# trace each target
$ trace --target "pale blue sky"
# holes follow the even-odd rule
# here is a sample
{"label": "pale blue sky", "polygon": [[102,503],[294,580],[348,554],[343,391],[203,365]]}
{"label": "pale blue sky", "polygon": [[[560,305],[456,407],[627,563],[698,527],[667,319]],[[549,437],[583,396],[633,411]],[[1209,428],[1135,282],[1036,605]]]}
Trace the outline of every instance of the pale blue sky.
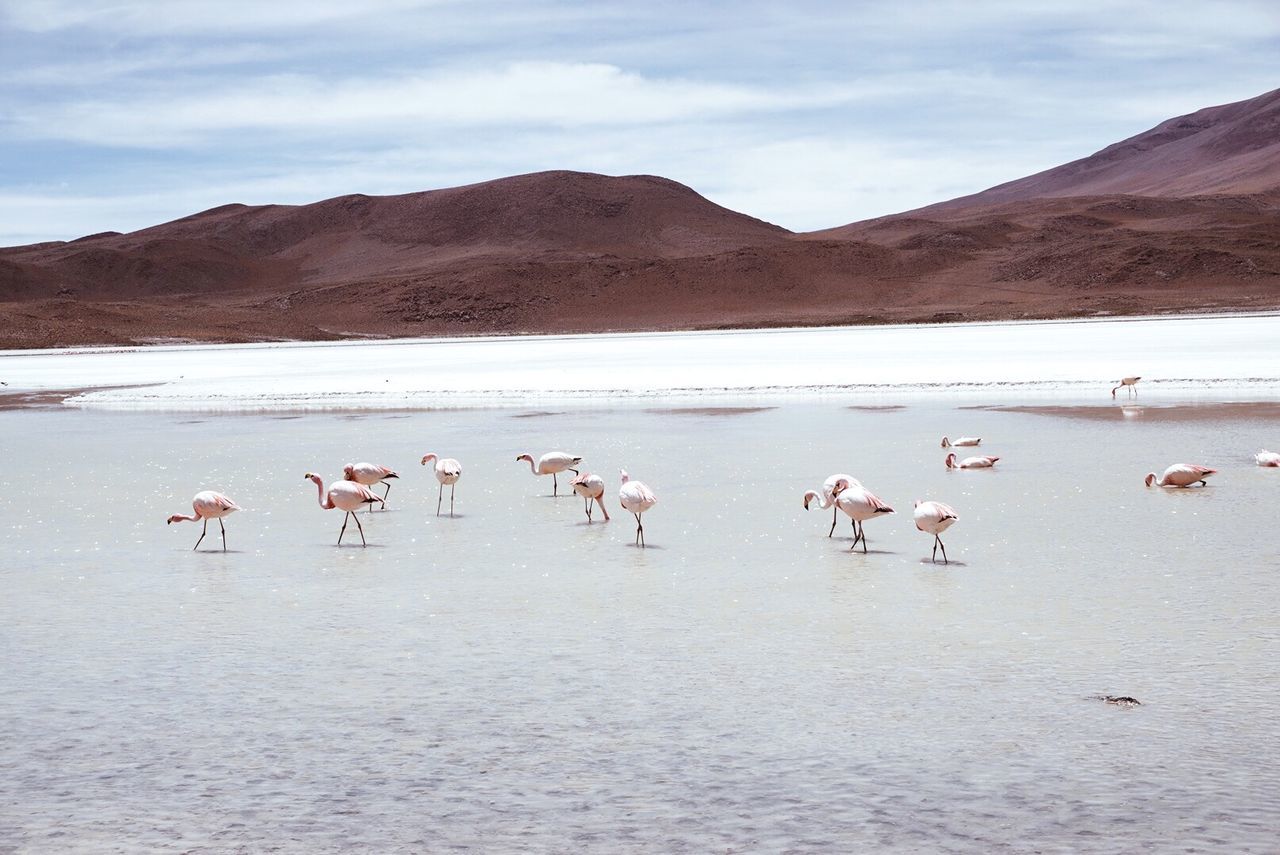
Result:
{"label": "pale blue sky", "polygon": [[316,0],[133,3],[92,0],[4,0],[0,16],[0,245],[69,238],[108,229],[128,231],[226,203],[303,203],[348,193],[390,194],[449,186],[544,169],[659,174],[682,182],[721,204],[797,230],[823,228],[940,201],[1080,157],[1174,115],[1280,88],[1280,2],[907,2],[889,3],[447,2]]}

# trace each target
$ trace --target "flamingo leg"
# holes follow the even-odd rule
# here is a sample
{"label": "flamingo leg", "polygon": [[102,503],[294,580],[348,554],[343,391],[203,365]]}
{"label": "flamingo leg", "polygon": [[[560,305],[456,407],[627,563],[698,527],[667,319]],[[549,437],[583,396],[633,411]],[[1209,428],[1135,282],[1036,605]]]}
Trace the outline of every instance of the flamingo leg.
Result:
{"label": "flamingo leg", "polygon": [[439,486],[438,498],[437,511],[437,517],[440,516],[442,503],[443,485],[442,481]]}
{"label": "flamingo leg", "polygon": [[945,549],[945,544],[941,540],[939,536],[935,536],[937,540],[938,546],[941,547],[944,558],[944,564],[949,564]]}
{"label": "flamingo leg", "polygon": [[340,531],[340,536],[339,536],[337,545],[341,545],[342,538],[349,519],[351,515],[351,512],[346,512],[344,516],[344,522]]}
{"label": "flamingo leg", "polygon": [[838,507],[833,507],[833,516],[832,525],[828,537],[832,537],[836,526],[838,521],[837,517],[838,511]]}
{"label": "flamingo leg", "polygon": [[604,516],[605,521],[609,521],[609,517],[606,509],[603,503],[602,496],[600,497],[596,497],[595,501],[598,503],[601,509]]}
{"label": "flamingo leg", "polygon": [[389,494],[390,488],[391,486],[389,482],[383,481],[386,488],[383,495],[381,502],[382,508],[385,509],[386,499]]}
{"label": "flamingo leg", "polygon": [[357,523],[358,529],[361,536],[362,542],[362,546],[368,546],[364,536],[362,526],[357,515],[353,515],[353,517]]}
{"label": "flamingo leg", "polygon": [[558,495],[558,487],[557,474],[553,472],[553,496]]}
{"label": "flamingo leg", "polygon": [[201,535],[193,548],[193,552],[197,549],[204,537],[207,532],[207,517],[204,521],[204,527]]}
{"label": "flamingo leg", "polygon": [[226,552],[227,551],[225,531],[225,527],[223,523],[221,518],[219,518],[219,523],[221,531],[223,546],[223,551]]}
{"label": "flamingo leg", "polygon": [[640,514],[636,514],[637,524],[638,524],[637,535],[637,545],[643,548],[645,545],[643,531],[643,527]]}
{"label": "flamingo leg", "polygon": [[452,519],[454,516],[454,497],[456,488],[456,484],[451,485],[451,504],[450,515]]}
{"label": "flamingo leg", "polygon": [[592,521],[592,499],[586,497],[584,509],[589,522]]}
{"label": "flamingo leg", "polygon": [[933,545],[933,549],[931,559],[936,565],[936,561],[937,547],[939,542],[940,542],[938,537],[935,533],[935,539]]}

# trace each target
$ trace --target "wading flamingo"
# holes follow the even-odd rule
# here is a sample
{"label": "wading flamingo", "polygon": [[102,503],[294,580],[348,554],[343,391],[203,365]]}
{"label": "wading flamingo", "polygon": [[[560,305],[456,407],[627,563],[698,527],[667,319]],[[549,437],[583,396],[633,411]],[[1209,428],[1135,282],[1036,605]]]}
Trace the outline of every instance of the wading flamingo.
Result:
{"label": "wading flamingo", "polygon": [[632,513],[637,521],[636,546],[645,547],[641,515],[657,504],[657,497],[643,482],[631,481],[628,473],[624,470],[620,470],[621,486],[619,493],[620,503],[624,509]]}
{"label": "wading flamingo", "polygon": [[946,435],[941,440],[941,448],[958,447],[969,447],[981,445],[981,437],[960,437],[954,440],[950,440]]}
{"label": "wading flamingo", "polygon": [[[392,478],[398,478],[398,474],[390,468],[366,462],[347,464],[344,468],[344,479],[368,487]],[[385,501],[390,489],[391,484],[385,483],[386,489],[379,501],[385,509]]]}
{"label": "wading flamingo", "polygon": [[934,544],[931,558],[935,564],[937,551],[941,545],[945,564],[949,564],[944,545],[940,538],[940,534],[949,528],[958,518],[953,508],[948,505],[934,501],[915,501],[914,506],[914,519],[917,530],[934,535]]}
{"label": "wading flamingo", "polygon": [[447,485],[451,486],[451,501],[450,516],[454,517],[454,494],[455,486],[462,474],[460,463],[455,459],[448,458],[440,459],[433,453],[427,453],[421,460],[422,465],[426,465],[430,461],[435,461],[434,474],[440,485],[439,489],[437,509],[437,516],[440,515],[442,502],[443,486]]}
{"label": "wading flamingo", "polygon": [[1137,397],[1136,384],[1142,378],[1138,376],[1124,377],[1111,391],[1112,398],[1116,397],[1116,391],[1120,388],[1127,387],[1131,397]]}
{"label": "wading flamingo", "polygon": [[[837,489],[842,483],[845,489],[850,486],[861,486],[860,482],[849,474],[839,473],[830,476],[824,481],[821,492],[821,500],[818,506],[820,510],[833,509],[832,524],[827,537],[832,537],[838,520],[838,511],[834,506]],[[805,494],[805,509],[809,510],[810,494],[818,495],[817,491],[810,491]]]}
{"label": "wading flamingo", "polygon": [[578,470],[572,468],[581,462],[582,458],[558,451],[553,451],[542,455],[535,466],[532,456],[526,453],[516,457],[517,462],[524,460],[529,462],[532,473],[536,476],[552,474],[553,478],[553,496],[558,495],[558,488],[557,473],[568,471],[573,472],[575,476],[579,474]]}
{"label": "wading flamingo", "polygon": [[[865,534],[862,527],[862,523],[877,516],[895,513],[893,509],[878,497],[868,491],[859,484],[850,485],[841,484],[837,487],[833,500],[837,509],[850,517],[855,536],[851,551],[856,548],[859,541],[864,545],[864,555],[867,550]],[[807,511],[810,501],[821,498],[816,491],[810,491],[805,494],[804,505]],[[828,506],[824,503],[819,505],[820,510]]]}
{"label": "wading flamingo", "polygon": [[991,468],[1001,458],[989,456],[978,456],[965,458],[957,463],[957,455],[954,453],[949,453],[946,458],[945,463],[947,469],[968,469]]}
{"label": "wading flamingo", "polygon": [[193,552],[199,546],[207,532],[207,523],[210,518],[218,519],[222,535],[223,551],[227,551],[225,529],[221,519],[241,508],[232,500],[223,494],[213,491],[200,491],[192,499],[193,515],[174,514],[168,518],[167,524],[184,521],[204,521],[204,526],[201,535],[193,548]]}
{"label": "wading flamingo", "polygon": [[606,485],[601,477],[587,471],[575,478],[571,483],[573,491],[585,499],[585,510],[589,523],[592,519],[593,501],[597,503],[603,512],[605,521],[611,520],[602,500]]}
{"label": "wading flamingo", "polygon": [[319,504],[322,509],[340,509],[345,511],[344,521],[338,540],[339,547],[349,519],[355,518],[362,541],[362,545],[367,546],[360,521],[355,514],[361,505],[379,502],[381,499],[367,487],[354,481],[344,480],[333,483],[326,495],[321,476],[308,472],[303,478],[313,481],[318,489]]}
{"label": "wading flamingo", "polygon": [[1258,466],[1265,467],[1280,467],[1280,453],[1270,452],[1262,449],[1254,458]]}
{"label": "wading flamingo", "polygon": [[1205,479],[1211,475],[1216,474],[1217,470],[1203,466],[1190,464],[1176,464],[1167,468],[1158,480],[1154,472],[1147,474],[1144,479],[1146,486],[1173,487],[1185,488],[1197,483],[1207,486]]}

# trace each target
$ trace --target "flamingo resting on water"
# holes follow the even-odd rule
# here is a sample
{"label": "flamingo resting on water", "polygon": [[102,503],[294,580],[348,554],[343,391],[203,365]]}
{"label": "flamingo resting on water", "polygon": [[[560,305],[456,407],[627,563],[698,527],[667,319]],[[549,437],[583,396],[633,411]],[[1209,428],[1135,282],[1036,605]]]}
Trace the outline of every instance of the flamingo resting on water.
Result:
{"label": "flamingo resting on water", "polygon": [[957,463],[957,455],[954,453],[949,453],[946,458],[945,463],[947,469],[968,469],[991,468],[1001,458],[989,456],[978,456],[965,458]]}
{"label": "flamingo resting on water", "polygon": [[[388,467],[366,462],[347,464],[344,468],[344,479],[369,487],[387,479],[398,478],[398,474]],[[391,484],[385,483],[386,489],[379,501],[385,509],[385,501],[390,489]]]}
{"label": "flamingo resting on water", "polygon": [[603,478],[588,471],[577,476],[571,483],[572,490],[585,499],[585,510],[589,523],[592,519],[593,501],[598,504],[604,515],[605,522],[610,520],[602,499],[605,489]]}
{"label": "flamingo resting on water", "polygon": [[1254,458],[1258,466],[1265,467],[1280,467],[1280,453],[1278,453],[1262,450]]}
{"label": "flamingo resting on water", "polygon": [[552,451],[541,456],[535,466],[532,456],[526,453],[516,457],[517,462],[523,460],[528,461],[532,472],[536,476],[553,474],[553,496],[558,495],[558,488],[557,473],[565,471],[572,471],[576,477],[579,473],[577,469],[572,468],[581,462],[582,458],[558,451]]}
{"label": "flamingo resting on water", "polygon": [[981,437],[960,437],[954,440],[949,439],[946,435],[941,440],[941,448],[958,447],[968,447],[981,445]]}
{"label": "flamingo resting on water", "polygon": [[657,504],[657,497],[644,483],[637,481],[631,481],[626,470],[620,470],[621,486],[619,493],[620,503],[624,509],[632,513],[637,521],[636,546],[645,547],[641,515]]}
{"label": "flamingo resting on water", "polygon": [[1198,483],[1207,486],[1205,479],[1211,475],[1216,474],[1217,470],[1205,466],[1189,464],[1176,464],[1167,468],[1158,480],[1154,472],[1147,474],[1144,479],[1146,486],[1173,487],[1186,488]]}
{"label": "flamingo resting on water", "polygon": [[454,494],[455,486],[463,473],[460,464],[456,459],[448,458],[440,459],[435,453],[427,453],[421,460],[422,465],[426,465],[430,461],[435,461],[434,474],[440,485],[439,489],[437,509],[437,517],[441,511],[443,487],[448,484],[451,488],[451,501],[450,516],[454,517]]}
{"label": "flamingo resting on water", "polygon": [[326,494],[321,476],[308,472],[303,478],[313,481],[318,489],[319,504],[322,509],[339,509],[345,512],[344,521],[338,540],[339,547],[349,519],[355,518],[362,541],[362,545],[367,546],[359,518],[355,513],[363,505],[371,505],[382,500],[367,487],[354,481],[344,480],[333,483]]}
{"label": "flamingo resting on water", "polygon": [[1131,397],[1137,397],[1136,384],[1142,378],[1139,376],[1123,377],[1116,386],[1111,391],[1111,397],[1116,398],[1116,391],[1120,388],[1127,387]]}
{"label": "flamingo resting on water", "polygon": [[944,545],[940,538],[940,534],[951,526],[958,518],[953,508],[946,504],[934,501],[918,501],[914,503],[914,519],[917,530],[934,535],[934,544],[931,559],[936,564],[937,549],[941,546],[945,564],[949,564]]}
{"label": "flamingo resting on water", "polygon": [[167,524],[184,521],[204,521],[202,533],[192,550],[197,549],[207,532],[207,523],[210,518],[218,519],[222,535],[223,551],[227,551],[224,525],[221,519],[241,508],[232,500],[223,494],[213,491],[200,491],[192,499],[193,515],[173,514],[167,520]]}

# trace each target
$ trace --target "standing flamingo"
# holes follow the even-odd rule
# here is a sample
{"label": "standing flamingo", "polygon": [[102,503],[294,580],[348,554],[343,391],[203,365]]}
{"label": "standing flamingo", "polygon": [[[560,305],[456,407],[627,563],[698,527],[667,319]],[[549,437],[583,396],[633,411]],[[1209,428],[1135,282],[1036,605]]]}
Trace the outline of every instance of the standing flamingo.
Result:
{"label": "standing flamingo", "polygon": [[[867,551],[865,534],[861,523],[877,516],[896,513],[893,509],[878,497],[856,482],[852,485],[842,484],[837,486],[833,499],[837,509],[850,517],[855,536],[851,551],[856,548],[860,540],[863,545],[865,555]],[[805,508],[807,509],[811,500],[820,498],[816,491],[810,491],[805,494]],[[819,504],[820,509],[825,509],[826,504]]]}
{"label": "standing flamingo", "polygon": [[950,440],[946,435],[941,440],[941,448],[956,447],[969,447],[981,445],[981,437],[960,437],[954,440]]}
{"label": "standing flamingo", "polygon": [[1132,398],[1137,396],[1136,384],[1142,378],[1139,376],[1123,377],[1116,386],[1111,391],[1111,397],[1116,398],[1116,391],[1120,388],[1127,387]]}
{"label": "standing flamingo", "polygon": [[450,516],[454,517],[454,494],[455,486],[462,474],[460,463],[455,459],[448,458],[440,459],[435,453],[427,453],[421,460],[422,465],[426,465],[430,461],[435,461],[434,474],[440,485],[438,497],[437,516],[441,513],[443,486],[447,485],[451,486],[451,505]]}
{"label": "standing flamingo", "polygon": [[599,476],[586,471],[574,479],[571,483],[573,491],[585,499],[585,511],[589,522],[593,521],[592,516],[593,501],[598,503],[604,515],[605,522],[610,520],[602,499],[605,489],[604,480]]}
{"label": "standing flamingo", "polygon": [[948,505],[934,501],[918,501],[914,502],[914,521],[918,530],[934,535],[934,542],[932,560],[935,564],[938,547],[941,546],[944,558],[944,564],[949,564],[944,545],[940,538],[940,534],[949,528],[958,518],[953,508]]}
{"label": "standing flamingo", "polygon": [[[821,492],[821,501],[818,508],[824,510],[831,506],[833,510],[832,524],[828,536],[832,536],[838,520],[838,509],[834,508],[836,494],[839,490],[852,486],[861,487],[860,481],[852,476],[844,473],[837,473],[830,476],[824,481]],[[809,499],[806,497],[805,507],[807,511]]]}
{"label": "standing flamingo", "polygon": [[[366,462],[347,464],[344,468],[344,480],[352,481],[367,487],[371,487],[376,484],[392,478],[398,478],[398,474],[390,468]],[[378,500],[385,509],[385,501],[390,489],[391,484],[385,483],[386,489],[384,493]]]}
{"label": "standing flamingo", "polygon": [[1146,474],[1144,481],[1147,487],[1153,486],[1186,488],[1198,483],[1207,486],[1205,479],[1211,475],[1216,474],[1217,470],[1200,465],[1186,464],[1176,464],[1167,468],[1158,480],[1154,472]]}
{"label": "standing flamingo", "polygon": [[1001,458],[989,456],[978,456],[965,458],[957,463],[957,456],[954,452],[948,454],[944,463],[948,469],[968,469],[991,468]]}
{"label": "standing flamingo", "polygon": [[642,514],[652,508],[657,502],[657,497],[643,482],[631,481],[628,473],[624,470],[620,470],[621,486],[619,493],[620,503],[624,509],[632,513],[636,518],[637,522],[636,545],[644,547],[643,527],[641,518]]}
{"label": "standing flamingo", "polygon": [[1265,467],[1280,467],[1280,453],[1271,452],[1263,450],[1254,456],[1258,466]]}
{"label": "standing flamingo", "polygon": [[207,532],[207,523],[210,518],[218,519],[222,535],[223,551],[227,551],[224,525],[221,519],[241,508],[232,500],[223,494],[213,491],[200,491],[192,499],[193,515],[173,514],[167,520],[167,524],[184,521],[199,521],[203,520],[204,524],[201,535],[192,550],[197,549]]}
{"label": "standing flamingo", "polygon": [[354,481],[344,480],[333,483],[326,495],[321,476],[308,472],[303,478],[313,481],[318,489],[319,504],[322,509],[340,509],[345,511],[344,521],[338,540],[339,547],[349,519],[355,518],[362,540],[362,545],[367,546],[360,521],[355,513],[361,505],[376,503],[382,500],[367,487]]}
{"label": "standing flamingo", "polygon": [[526,453],[516,457],[517,462],[523,460],[528,461],[532,472],[536,476],[553,474],[553,496],[558,495],[558,488],[557,473],[570,470],[575,476],[579,474],[578,470],[572,468],[581,462],[582,458],[558,451],[553,451],[542,455],[535,466],[532,456]]}

